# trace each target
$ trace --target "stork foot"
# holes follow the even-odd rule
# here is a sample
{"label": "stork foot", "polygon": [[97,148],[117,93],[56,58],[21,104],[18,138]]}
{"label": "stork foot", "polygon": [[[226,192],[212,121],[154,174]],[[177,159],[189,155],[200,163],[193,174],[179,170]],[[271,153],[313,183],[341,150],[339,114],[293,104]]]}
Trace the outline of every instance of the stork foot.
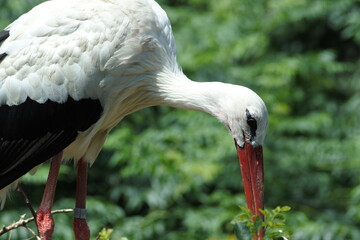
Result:
{"label": "stork foot", "polygon": [[59,174],[60,165],[62,157],[62,152],[61,152],[55,156],[51,162],[47,183],[46,183],[42,200],[38,210],[36,214],[36,221],[39,233],[41,240],[51,240],[54,229],[54,221],[52,217],[51,210],[55,193],[58,174]]}
{"label": "stork foot", "polygon": [[73,223],[73,225],[75,237],[76,240],[89,240],[90,238],[90,231],[86,221],[86,219],[74,218]]}
{"label": "stork foot", "polygon": [[41,240],[51,240],[54,229],[54,221],[53,219],[50,211],[42,212],[44,211],[38,211],[36,215],[36,220],[40,237]]}

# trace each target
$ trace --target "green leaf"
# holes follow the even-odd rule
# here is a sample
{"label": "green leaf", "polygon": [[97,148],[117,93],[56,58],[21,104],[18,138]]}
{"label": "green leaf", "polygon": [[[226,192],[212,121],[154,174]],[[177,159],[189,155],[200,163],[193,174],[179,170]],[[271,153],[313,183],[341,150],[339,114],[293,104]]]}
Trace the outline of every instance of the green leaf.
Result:
{"label": "green leaf", "polygon": [[241,222],[247,220],[249,220],[249,216],[247,214],[243,213],[244,214],[241,214],[237,216],[236,216],[234,220],[237,221]]}
{"label": "green leaf", "polygon": [[255,233],[259,232],[262,227],[263,227],[262,223],[263,223],[262,219],[258,216],[257,215],[254,222],[254,226],[255,232],[253,233]]}
{"label": "green leaf", "polygon": [[99,233],[96,239],[97,240],[110,240],[110,236],[113,232],[113,229],[109,229],[103,228]]}
{"label": "green leaf", "polygon": [[280,213],[276,213],[275,215],[274,213],[273,219],[280,220],[280,221],[284,221],[285,220],[285,216],[284,215]]}
{"label": "green leaf", "polygon": [[240,222],[236,222],[235,225],[235,233],[236,237],[240,240],[251,240],[252,236],[252,235],[249,230],[249,228],[245,226],[245,225]]}
{"label": "green leaf", "polygon": [[291,210],[291,207],[287,206],[282,206],[280,209],[281,212],[286,212]]}
{"label": "green leaf", "polygon": [[285,223],[281,222],[277,222],[273,223],[273,226],[271,227],[276,228],[281,228],[285,226]]}

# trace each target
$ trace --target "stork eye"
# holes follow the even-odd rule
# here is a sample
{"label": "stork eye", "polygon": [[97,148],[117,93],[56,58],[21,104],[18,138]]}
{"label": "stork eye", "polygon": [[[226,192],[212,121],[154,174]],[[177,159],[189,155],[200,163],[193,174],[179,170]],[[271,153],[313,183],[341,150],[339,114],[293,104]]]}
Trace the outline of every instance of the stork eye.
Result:
{"label": "stork eye", "polygon": [[247,118],[247,124],[251,127],[249,128],[254,128],[256,131],[257,127],[257,121],[253,118],[249,118],[248,120]]}
{"label": "stork eye", "polygon": [[251,134],[252,136],[256,136],[257,124],[257,122],[255,118],[251,117],[247,119],[247,124],[249,125]]}
{"label": "stork eye", "polygon": [[251,115],[249,110],[247,109],[246,110],[247,125],[248,124],[250,128],[250,133],[252,137],[255,137],[256,135],[257,126],[257,122],[255,118]]}

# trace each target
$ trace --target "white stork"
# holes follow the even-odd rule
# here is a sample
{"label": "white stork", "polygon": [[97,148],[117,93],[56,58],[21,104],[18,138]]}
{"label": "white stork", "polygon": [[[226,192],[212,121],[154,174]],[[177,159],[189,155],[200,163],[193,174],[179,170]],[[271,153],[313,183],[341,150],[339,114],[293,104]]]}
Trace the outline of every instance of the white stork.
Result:
{"label": "white stork", "polygon": [[54,224],[50,213],[61,160],[74,159],[78,165],[74,227],[76,239],[89,239],[90,233],[85,220],[85,208],[87,169],[95,161],[110,130],[120,122],[126,115],[150,106],[163,105],[179,108],[203,111],[214,116],[226,126],[235,142],[240,163],[247,203],[252,212],[261,215],[258,209],[263,208],[263,168],[262,147],[267,126],[267,110],[261,98],[250,89],[240,86],[218,82],[193,82],[186,77],[177,63],[175,44],[169,20],[166,14],[154,0],[53,0],[40,4],[19,18],[7,27],[0,34],[0,196],[3,204],[8,190],[15,187],[21,177],[48,159],[53,158],[42,202],[37,213],[37,222],[42,239],[51,239]]}

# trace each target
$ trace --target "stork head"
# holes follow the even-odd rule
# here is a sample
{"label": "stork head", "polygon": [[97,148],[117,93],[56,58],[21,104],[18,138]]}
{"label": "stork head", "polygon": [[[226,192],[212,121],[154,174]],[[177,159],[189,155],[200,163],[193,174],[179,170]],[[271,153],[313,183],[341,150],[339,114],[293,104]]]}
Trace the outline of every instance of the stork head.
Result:
{"label": "stork head", "polygon": [[266,107],[261,98],[254,92],[247,88],[239,86],[231,85],[229,90],[227,85],[226,95],[218,99],[223,99],[217,104],[220,104],[221,113],[218,117],[227,127],[234,140],[238,155],[246,198],[248,207],[254,214],[261,215],[259,209],[263,209],[264,205],[264,189],[263,160],[262,147],[266,132],[268,120],[268,115]]}

